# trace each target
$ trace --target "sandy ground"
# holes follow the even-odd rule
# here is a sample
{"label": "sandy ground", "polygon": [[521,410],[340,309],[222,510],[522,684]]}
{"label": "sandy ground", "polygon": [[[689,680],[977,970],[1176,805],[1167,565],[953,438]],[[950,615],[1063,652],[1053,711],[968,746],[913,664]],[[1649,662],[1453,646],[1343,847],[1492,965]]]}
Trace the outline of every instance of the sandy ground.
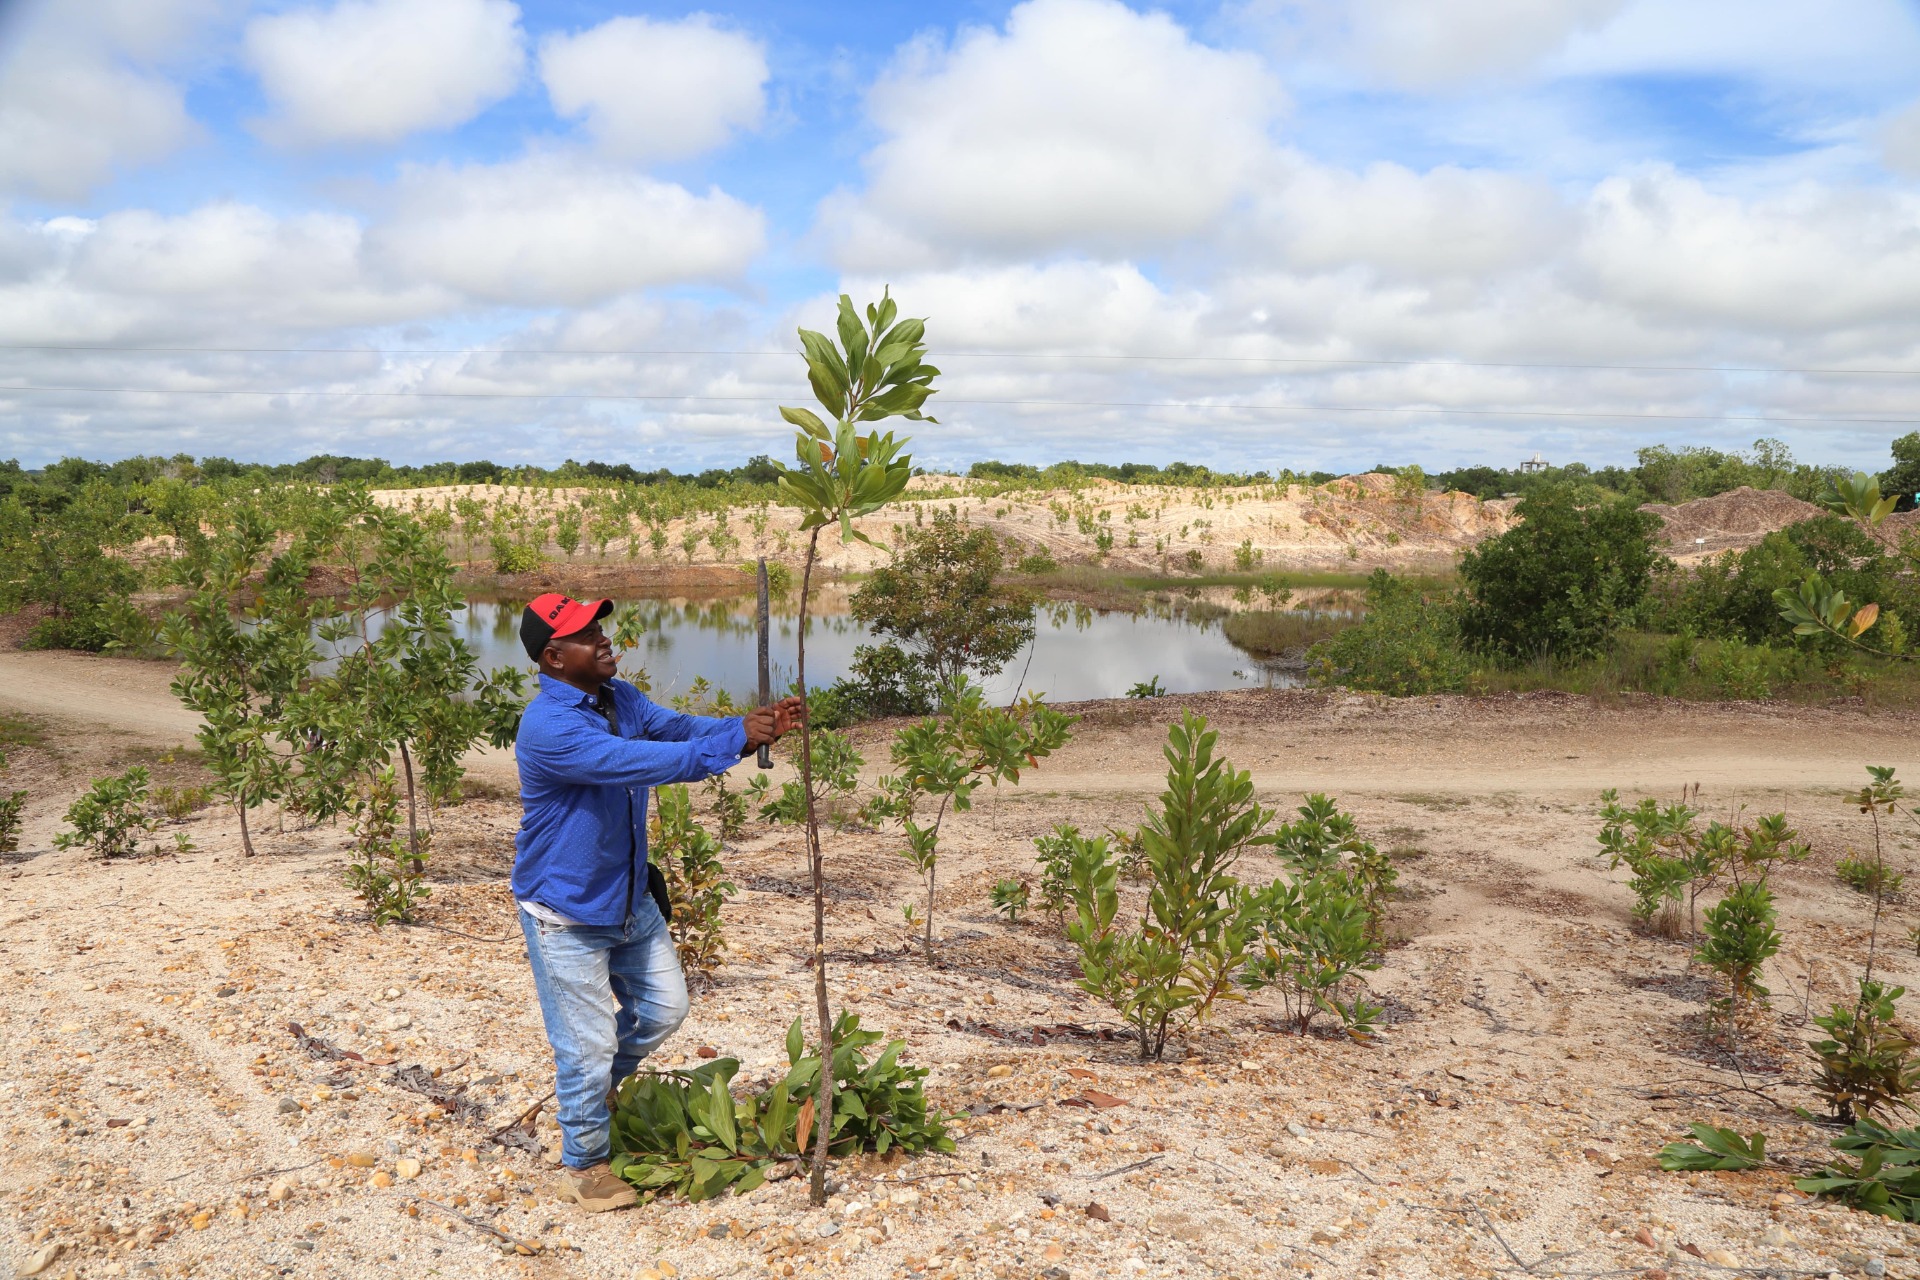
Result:
{"label": "sandy ground", "polygon": [[[50,848],[60,813],[89,778],[137,759],[184,783],[191,721],[170,703],[164,667],[120,660],[0,653],[0,709],[33,717],[45,740],[13,748],[9,785],[32,791],[22,852],[0,857],[0,1218],[0,1263],[47,1276],[1014,1277],[1920,1274],[1914,1230],[1799,1197],[1790,1178],[1824,1154],[1825,1134],[1785,1108],[1809,1105],[1803,1004],[1841,997],[1863,957],[1869,909],[1834,879],[1834,861],[1870,834],[1842,797],[1872,761],[1913,769],[1914,718],[1750,704],[1699,706],[1645,699],[1608,707],[1566,696],[1392,701],[1321,693],[1247,691],[1189,698],[1276,806],[1330,790],[1404,869],[1394,948],[1370,983],[1396,1019],[1376,1045],[1284,1033],[1275,997],[1254,996],[1146,1066],[1083,994],[1059,929],[1042,919],[1009,926],[987,906],[992,881],[1031,869],[1031,839],[1058,822],[1132,824],[1160,784],[1159,748],[1177,702],[1087,704],[1075,742],[1017,789],[992,793],[954,822],[941,878],[939,966],[905,949],[899,907],[919,892],[887,835],[850,831],[831,837],[833,986],[867,1023],[906,1037],[939,1106],[964,1114],[956,1156],[842,1165],[833,1209],[810,1212],[796,1182],[775,1183],[743,1198],[586,1217],[554,1199],[548,1158],[488,1141],[551,1087],[550,1067],[504,882],[517,815],[507,759],[478,762],[474,799],[439,816],[433,899],[423,928],[371,930],[341,884],[345,829],[264,830],[259,858],[241,860],[231,815],[212,809],[179,826],[195,849],[111,864]],[[1709,993],[1681,946],[1631,932],[1626,889],[1596,856],[1594,805],[1602,787],[1672,798],[1695,781],[1713,812],[1787,810],[1816,852],[1779,876],[1786,948],[1768,970],[1777,1071],[1749,1071],[1755,1094],[1715,1063],[1697,1030]],[[764,1075],[788,1021],[811,1002],[804,873],[796,836],[755,826],[728,858],[741,892],[727,912],[731,954],[662,1058],[679,1065],[709,1046]],[[1662,1174],[1651,1156],[1694,1119],[1765,1130],[1783,1166],[1745,1174]],[[1920,964],[1897,943],[1917,914],[1902,901],[1883,926],[1890,977],[1920,979]],[[1106,1109],[1067,1105],[1091,1088],[1124,1101]],[[1890,851],[1911,872],[1905,836]]]}

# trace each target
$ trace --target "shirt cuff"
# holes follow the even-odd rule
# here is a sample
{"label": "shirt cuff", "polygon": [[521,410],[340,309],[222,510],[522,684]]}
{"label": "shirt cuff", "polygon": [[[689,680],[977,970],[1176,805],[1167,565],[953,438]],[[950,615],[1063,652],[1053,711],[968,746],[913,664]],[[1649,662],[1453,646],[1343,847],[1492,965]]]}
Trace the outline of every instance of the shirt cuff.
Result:
{"label": "shirt cuff", "polygon": [[703,739],[701,753],[703,765],[712,773],[725,772],[746,755],[746,737],[743,718],[733,718],[725,723],[719,730]]}

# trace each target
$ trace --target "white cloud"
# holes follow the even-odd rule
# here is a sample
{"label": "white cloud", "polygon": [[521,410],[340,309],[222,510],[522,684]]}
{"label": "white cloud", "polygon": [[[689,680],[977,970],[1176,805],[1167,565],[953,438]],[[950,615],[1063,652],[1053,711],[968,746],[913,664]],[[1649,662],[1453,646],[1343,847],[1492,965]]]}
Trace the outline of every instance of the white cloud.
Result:
{"label": "white cloud", "polygon": [[1920,177],[1920,101],[1916,101],[1892,117],[1883,127],[1881,140],[1884,159],[1889,167],[1906,175]]}
{"label": "white cloud", "polygon": [[1440,5],[1428,0],[1354,0],[1349,9],[1353,42],[1360,60],[1392,82],[1408,88],[1433,89],[1457,86],[1486,77],[1520,73],[1563,47],[1578,31],[1600,27],[1622,10],[1627,0],[1452,0]]}
{"label": "white cloud", "polygon": [[1111,0],[1029,0],[1010,14],[1005,31],[968,30],[950,47],[912,45],[872,90],[868,115],[887,136],[866,158],[872,179],[861,201],[908,235],[998,252],[1042,252],[1065,245],[1149,246],[1201,231],[1246,192],[1267,152],[1267,127],[1281,103],[1281,92],[1253,55],[1200,46],[1165,14],[1141,15]]}
{"label": "white cloud", "polygon": [[1388,277],[1432,279],[1458,275],[1482,275],[1542,261],[1563,242],[1573,220],[1558,194],[1543,182],[1516,175],[1446,166],[1421,174],[1396,164],[1376,163],[1358,173],[1292,156],[1281,178],[1262,194],[1252,219],[1254,234],[1274,245],[1283,261],[1300,271],[1359,266]]}
{"label": "white cloud", "polygon": [[1920,196],[1862,189],[1842,190],[1811,186],[1781,196],[1745,202],[1713,191],[1700,181],[1663,166],[1602,181],[1591,196],[1576,262],[1604,297],[1652,316],[1687,322],[1711,322],[1727,329],[1788,334],[1891,322],[1913,316],[1920,307]]}
{"label": "white cloud", "polygon": [[245,54],[277,114],[260,125],[265,136],[288,144],[391,143],[419,130],[453,128],[516,88],[525,59],[518,7],[508,0],[341,0],[330,8],[301,8],[256,18],[245,28]]}
{"label": "white cloud", "polygon": [[617,158],[635,161],[676,160],[721,146],[734,131],[758,127],[764,111],[764,87],[769,75],[764,47],[750,36],[718,27],[710,16],[697,13],[677,23],[624,15],[577,34],[553,34],[540,43],[540,70],[556,112],[567,117],[582,117],[602,150]]}
{"label": "white cloud", "polygon": [[215,6],[210,0],[154,0],[140,5],[121,0],[41,0],[0,14],[0,194],[19,191],[55,200],[78,199],[122,169],[164,158],[196,134],[180,87],[163,65]]}
{"label": "white cloud", "polygon": [[370,247],[383,267],[401,279],[433,281],[479,300],[521,306],[584,305],[648,286],[695,281],[737,282],[764,244],[764,219],[760,211],[715,188],[703,196],[646,176],[561,156],[534,156],[505,164],[410,169],[399,180],[392,214],[369,233]]}

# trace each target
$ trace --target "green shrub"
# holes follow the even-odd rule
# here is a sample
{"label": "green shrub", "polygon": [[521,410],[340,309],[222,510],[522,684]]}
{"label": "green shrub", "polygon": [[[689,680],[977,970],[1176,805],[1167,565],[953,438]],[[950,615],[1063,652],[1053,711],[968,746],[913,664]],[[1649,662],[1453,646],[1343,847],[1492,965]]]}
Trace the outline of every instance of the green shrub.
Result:
{"label": "green shrub", "polygon": [[1137,700],[1155,698],[1166,696],[1170,691],[1160,684],[1159,677],[1155,675],[1146,681],[1133,683],[1126,692],[1126,697]]}
{"label": "green shrub", "polygon": [[1006,915],[1010,923],[1018,923],[1020,913],[1029,906],[1031,891],[1026,881],[1009,877],[997,881],[991,891],[991,900],[995,909]]}
{"label": "green shrub", "polygon": [[[858,773],[864,762],[848,737],[833,731],[815,731],[812,736],[812,769],[815,785],[829,803],[850,798],[858,784]],[[806,820],[806,795],[798,779],[783,782],[779,795],[759,806],[759,816],[764,820],[776,824],[804,824]],[[753,795],[764,794],[765,774],[756,776]]]}
{"label": "green shrub", "polygon": [[1664,806],[1649,797],[1630,810],[1619,803],[1617,790],[1602,791],[1600,846],[1612,868],[1627,866],[1631,873],[1629,887],[1635,894],[1633,918],[1659,936],[1678,937],[1683,931],[1683,907],[1688,931],[1698,897],[1736,868],[1745,877],[1763,881],[1776,860],[1797,861],[1806,858],[1809,849],[1781,814],[1767,816],[1738,831],[1716,821],[1699,827],[1700,809],[1683,801]]}
{"label": "green shrub", "polygon": [[[648,851],[649,864],[659,867],[667,887],[671,911],[670,929],[683,967],[703,974],[718,968],[725,946],[721,910],[738,890],[725,876],[719,841],[694,821],[689,787],[681,784],[654,788]],[[745,796],[731,795],[744,812]]]}
{"label": "green shrub", "polygon": [[[944,688],[940,713],[900,728],[891,747],[891,762],[899,772],[879,780],[877,797],[864,811],[870,817],[899,820],[907,846],[897,851],[926,879],[927,899],[923,944],[927,959],[932,960],[939,839],[946,814],[971,809],[971,795],[983,785],[1018,784],[1022,768],[1038,769],[1040,761],[1066,745],[1075,718],[1047,707],[1039,694],[1032,692],[1005,708],[990,706],[981,687],[957,676]],[[919,810],[923,802],[934,805],[928,822]]]}
{"label": "green shrub", "polygon": [[1896,1005],[1906,988],[1888,986],[1864,977],[1853,1005],[1834,1004],[1827,1015],[1816,1015],[1813,1022],[1828,1034],[1808,1044],[1818,1063],[1815,1086],[1827,1102],[1832,1116],[1841,1123],[1851,1123],[1859,1116],[1881,1115],[1895,1108],[1913,1110],[1920,1095],[1920,1063],[1914,1062],[1914,1043],[1897,1027]]}
{"label": "green shrub", "polygon": [[151,778],[145,766],[134,766],[119,776],[95,780],[88,792],[75,801],[64,816],[71,830],[56,834],[55,846],[62,849],[85,845],[104,858],[136,854],[141,841],[152,833],[158,822],[145,808]]}
{"label": "green shrub", "polygon": [[880,637],[909,649],[926,676],[922,683],[929,690],[944,686],[970,672],[983,676],[995,675],[1034,638],[1036,597],[1024,589],[1010,589],[998,583],[1004,555],[1000,540],[988,529],[970,527],[949,510],[938,509],[925,524],[902,529],[904,541],[892,560],[876,569],[850,598],[850,614]]}
{"label": "green shrub", "polygon": [[1515,508],[1519,524],[1465,554],[1460,564],[1467,595],[1459,617],[1460,633],[1471,645],[1512,663],[1545,654],[1563,658],[1588,656],[1603,649],[1617,630],[1635,617],[1647,595],[1657,554],[1652,539],[1660,521],[1626,502],[1604,501],[1586,506],[1571,489],[1552,488],[1529,495]]}
{"label": "green shrub", "polygon": [[1320,613],[1307,613],[1276,610],[1245,610],[1232,613],[1222,621],[1222,632],[1233,645],[1250,653],[1262,656],[1284,654],[1306,649],[1337,634],[1351,624],[1347,620]]}
{"label": "green shrub", "polygon": [[1475,682],[1476,663],[1462,643],[1456,601],[1432,594],[1422,585],[1394,577],[1385,570],[1377,570],[1368,578],[1365,618],[1309,649],[1309,666],[1319,684],[1341,684],[1356,690],[1398,696],[1466,692]]}
{"label": "green shrub", "polygon": [[[1076,826],[1063,822],[1056,824],[1052,833],[1037,837],[1033,841],[1040,870],[1038,909],[1061,920],[1071,900],[1073,863],[1080,849],[1087,842]],[[1104,853],[1105,839],[1100,839]]]}
{"label": "green shrub", "polygon": [[[787,1035],[788,1070],[782,1079],[764,1091],[736,1099],[729,1087],[740,1063],[725,1057],[687,1071],[664,1074],[636,1073],[617,1087],[612,1108],[612,1171],[637,1189],[645,1201],[673,1193],[698,1202],[732,1190],[739,1195],[760,1186],[773,1163],[803,1159],[813,1135],[815,1108],[812,1093],[819,1082],[821,1063],[817,1046],[804,1055],[800,1020],[796,1018]],[[953,1151],[944,1116],[929,1107],[923,1090],[927,1070],[900,1063],[905,1041],[890,1040],[873,1059],[869,1051],[884,1038],[879,1033],[861,1029],[856,1015],[843,1012],[832,1028],[834,1098],[830,1154]]]}
{"label": "green shrub", "polygon": [[1836,874],[1842,883],[1856,891],[1870,896],[1898,894],[1904,885],[1904,874],[1887,867],[1881,861],[1850,854],[1840,859],[1836,865]]}
{"label": "green shrub", "polygon": [[1255,546],[1249,537],[1236,547],[1233,554],[1236,569],[1242,573],[1251,572],[1260,566],[1264,560],[1264,552]]}
{"label": "green shrub", "polygon": [[1762,1002],[1769,993],[1759,978],[1762,965],[1779,951],[1783,938],[1773,926],[1777,917],[1771,894],[1764,880],[1756,880],[1738,885],[1704,913],[1702,939],[1694,958],[1721,976],[1728,986],[1728,1014],[1734,1022],[1749,1004]]}
{"label": "green shrub", "polygon": [[490,540],[495,572],[503,575],[531,572],[540,568],[542,561],[538,548],[502,535],[496,535]]}
{"label": "green shrub", "polygon": [[1251,775],[1214,756],[1217,735],[1202,717],[1183,711],[1182,721],[1169,730],[1167,790],[1138,833],[1151,882],[1145,916],[1131,929],[1117,924],[1119,867],[1109,861],[1105,841],[1083,842],[1076,848],[1072,876],[1076,917],[1068,928],[1083,972],[1079,987],[1112,1005],[1136,1035],[1141,1060],[1161,1058],[1171,1030],[1203,1020],[1217,1000],[1238,998],[1233,977],[1246,960],[1246,931],[1239,918],[1239,883],[1230,872],[1245,850],[1266,840],[1261,834],[1274,815],[1256,802]]}
{"label": "green shrub", "polygon": [[22,790],[15,790],[0,797],[0,853],[12,853],[18,851],[24,804],[29,792]]}
{"label": "green shrub", "polygon": [[1040,546],[1033,552],[1020,558],[1016,564],[1017,571],[1023,575],[1038,576],[1049,574],[1056,571],[1059,565],[1048,547]]}
{"label": "green shrub", "polygon": [[431,888],[425,884],[425,864],[430,850],[431,832],[415,832],[411,842],[402,830],[399,783],[392,768],[372,773],[354,804],[351,823],[356,857],[343,872],[347,885],[362,898],[375,928],[391,923],[410,923],[417,904],[431,896]]}

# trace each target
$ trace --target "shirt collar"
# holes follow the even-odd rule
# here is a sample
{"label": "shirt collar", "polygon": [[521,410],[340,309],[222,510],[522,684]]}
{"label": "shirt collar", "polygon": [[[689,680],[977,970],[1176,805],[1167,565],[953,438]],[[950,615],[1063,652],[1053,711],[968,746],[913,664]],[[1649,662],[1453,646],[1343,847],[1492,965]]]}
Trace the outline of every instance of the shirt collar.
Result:
{"label": "shirt collar", "polygon": [[[566,705],[583,705],[593,708],[598,706],[594,696],[568,683],[541,672],[538,676],[542,693]],[[603,695],[611,697],[613,690],[613,682],[609,681],[601,687]]]}

